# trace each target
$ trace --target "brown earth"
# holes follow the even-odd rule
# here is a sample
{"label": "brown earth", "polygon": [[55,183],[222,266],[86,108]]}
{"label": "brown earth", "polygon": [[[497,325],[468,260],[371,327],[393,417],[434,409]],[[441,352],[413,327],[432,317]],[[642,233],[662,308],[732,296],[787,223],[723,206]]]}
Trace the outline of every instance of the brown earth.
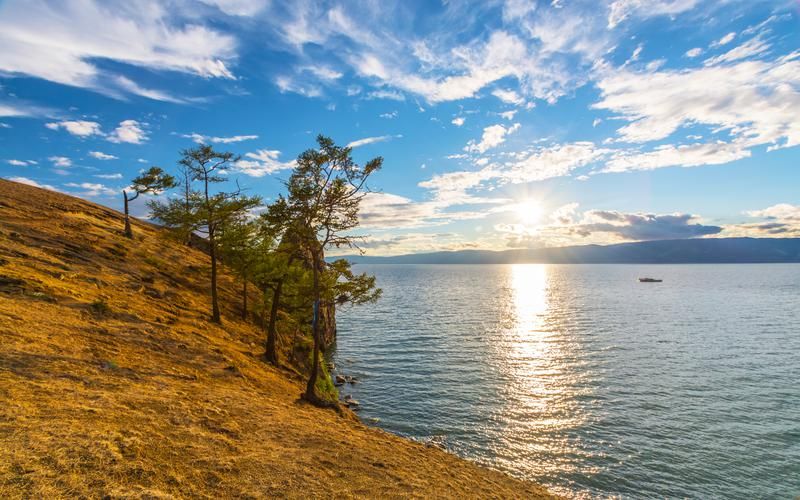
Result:
{"label": "brown earth", "polygon": [[228,276],[222,277],[223,327],[208,323],[207,256],[168,238],[163,230],[134,220],[134,241],[122,238],[122,214],[84,200],[0,179],[0,498],[109,497],[113,498],[330,497],[492,497],[549,498],[544,488],[479,466],[435,448],[425,446],[361,424],[352,414],[314,408],[297,399],[303,388],[296,374],[274,368],[261,361],[263,332],[253,324],[238,319],[238,285]]}

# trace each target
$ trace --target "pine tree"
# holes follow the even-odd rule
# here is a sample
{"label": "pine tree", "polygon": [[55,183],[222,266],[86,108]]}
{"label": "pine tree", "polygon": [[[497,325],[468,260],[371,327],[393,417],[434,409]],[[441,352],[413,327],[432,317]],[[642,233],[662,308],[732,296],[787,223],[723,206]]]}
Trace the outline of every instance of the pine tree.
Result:
{"label": "pine tree", "polygon": [[176,182],[174,177],[165,173],[161,168],[154,166],[133,179],[130,189],[134,194],[129,197],[127,190],[123,190],[124,204],[124,235],[129,238],[133,238],[129,214],[129,203],[138,198],[139,195],[148,193],[157,194],[175,186]]}
{"label": "pine tree", "polygon": [[[358,214],[360,202],[368,191],[366,182],[370,175],[381,168],[383,159],[378,156],[361,167],[352,160],[350,148],[337,146],[330,138],[321,135],[317,137],[318,148],[307,150],[298,157],[297,164],[287,184],[288,195],[275,204],[275,216],[291,221],[299,243],[306,255],[312,271],[313,308],[312,329],[313,345],[312,364],[304,398],[312,403],[322,405],[329,404],[318,396],[316,388],[320,367],[320,352],[322,345],[319,325],[321,303],[325,278],[330,277],[330,273],[326,274],[325,250],[334,247],[357,247],[358,238],[349,232],[358,227]],[[327,290],[331,290],[331,282],[327,281]]]}

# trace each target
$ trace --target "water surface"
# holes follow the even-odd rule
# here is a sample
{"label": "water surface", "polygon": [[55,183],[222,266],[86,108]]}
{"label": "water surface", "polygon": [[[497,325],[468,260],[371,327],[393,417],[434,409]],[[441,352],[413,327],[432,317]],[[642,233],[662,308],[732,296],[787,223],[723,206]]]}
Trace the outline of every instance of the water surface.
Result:
{"label": "water surface", "polygon": [[[356,376],[362,383],[341,389],[360,401],[362,418],[392,432],[419,439],[442,438],[454,453],[544,484],[556,492],[577,496],[664,497],[793,498],[800,494],[800,265],[532,265],[358,265],[355,269],[375,274],[385,294],[378,304],[342,310],[338,315],[339,339],[335,359],[339,372]],[[638,283],[639,275],[663,278],[664,283]]]}

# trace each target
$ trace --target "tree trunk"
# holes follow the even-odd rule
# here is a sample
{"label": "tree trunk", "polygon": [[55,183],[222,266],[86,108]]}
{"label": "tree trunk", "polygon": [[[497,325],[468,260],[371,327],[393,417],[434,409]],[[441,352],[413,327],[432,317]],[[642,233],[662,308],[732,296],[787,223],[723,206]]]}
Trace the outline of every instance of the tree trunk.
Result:
{"label": "tree trunk", "polygon": [[127,194],[127,192],[123,190],[124,202],[124,236],[128,238],[133,238],[132,231],[130,223],[129,214],[129,200]]}
{"label": "tree trunk", "polygon": [[217,282],[217,267],[216,246],[214,234],[214,230],[211,225],[209,228],[209,250],[211,261],[211,284],[212,306],[212,316],[211,320],[216,323],[221,324],[221,317],[218,303]]}
{"label": "tree trunk", "polygon": [[320,339],[319,330],[319,314],[320,296],[319,273],[316,251],[312,251],[313,271],[313,286],[314,302],[312,327],[313,345],[313,352],[312,365],[310,374],[306,389],[305,399],[313,403],[317,404],[321,402],[320,398],[317,395],[315,390],[319,369]]}
{"label": "tree trunk", "polygon": [[247,320],[248,304],[248,299],[247,295],[248,291],[248,283],[246,275],[243,278],[243,295],[242,316],[242,320]]}
{"label": "tree trunk", "polygon": [[268,361],[274,365],[278,366],[278,361],[276,349],[276,340],[277,336],[276,323],[283,283],[283,279],[278,281],[278,282],[273,291],[273,296],[270,311],[269,323],[267,331],[267,335],[265,349],[265,356]]}

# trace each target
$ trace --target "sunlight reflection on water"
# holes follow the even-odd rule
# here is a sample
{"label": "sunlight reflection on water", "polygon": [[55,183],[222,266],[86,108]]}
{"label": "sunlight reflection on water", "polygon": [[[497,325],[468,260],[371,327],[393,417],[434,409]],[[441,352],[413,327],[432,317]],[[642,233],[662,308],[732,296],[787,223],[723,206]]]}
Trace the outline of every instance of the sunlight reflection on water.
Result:
{"label": "sunlight reflection on water", "polygon": [[[800,334],[800,266],[659,266],[656,274],[649,266],[570,266],[548,265],[481,266],[359,266],[358,272],[375,272],[385,297],[377,304],[339,312],[338,371],[359,377],[361,384],[341,388],[361,401],[363,419],[377,418],[380,427],[414,438],[444,437],[450,450],[477,461],[547,485],[552,491],[575,497],[792,497],[800,492],[800,427]],[[669,278],[657,286],[638,284],[637,276],[655,274]]]}

